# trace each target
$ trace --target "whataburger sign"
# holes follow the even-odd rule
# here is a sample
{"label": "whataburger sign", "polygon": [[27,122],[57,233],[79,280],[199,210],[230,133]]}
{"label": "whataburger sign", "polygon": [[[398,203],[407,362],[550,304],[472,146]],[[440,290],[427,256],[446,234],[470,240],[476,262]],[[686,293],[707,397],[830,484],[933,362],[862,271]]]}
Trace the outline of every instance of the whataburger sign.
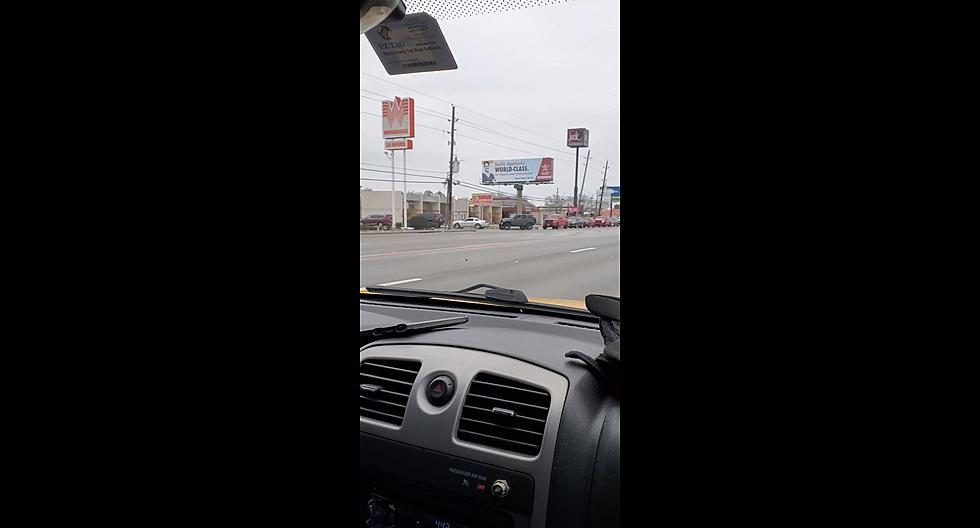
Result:
{"label": "whataburger sign", "polygon": [[414,98],[405,98],[395,97],[394,100],[382,100],[382,127],[383,139],[414,138],[415,133],[414,102]]}
{"label": "whataburger sign", "polygon": [[398,139],[384,139],[385,146],[385,150],[413,150],[413,139],[400,138]]}

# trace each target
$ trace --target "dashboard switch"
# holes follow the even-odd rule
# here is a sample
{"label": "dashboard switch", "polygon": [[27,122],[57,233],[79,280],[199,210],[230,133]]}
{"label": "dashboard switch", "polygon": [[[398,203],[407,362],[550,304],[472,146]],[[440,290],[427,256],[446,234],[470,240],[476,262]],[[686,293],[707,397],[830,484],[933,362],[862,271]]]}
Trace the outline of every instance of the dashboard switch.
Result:
{"label": "dashboard switch", "polygon": [[501,498],[506,497],[509,492],[509,486],[506,480],[501,479],[494,482],[491,488],[491,492],[494,497]]}
{"label": "dashboard switch", "polygon": [[448,376],[438,376],[430,382],[426,390],[426,395],[429,402],[436,406],[442,406],[446,404],[451,400],[454,393],[454,381]]}

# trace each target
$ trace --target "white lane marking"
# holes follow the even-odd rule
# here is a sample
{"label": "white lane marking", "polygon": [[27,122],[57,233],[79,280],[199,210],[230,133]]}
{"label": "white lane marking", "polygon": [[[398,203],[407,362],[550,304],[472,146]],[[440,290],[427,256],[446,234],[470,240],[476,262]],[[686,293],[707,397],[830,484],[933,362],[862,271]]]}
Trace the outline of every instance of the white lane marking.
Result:
{"label": "white lane marking", "polygon": [[411,278],[413,279],[409,279],[379,284],[379,286],[392,286],[407,283],[418,281],[422,280],[422,278]]}
{"label": "white lane marking", "polygon": [[481,248],[527,244],[527,241],[522,241],[520,242],[507,242],[469,245],[450,247],[426,249],[421,250],[403,251],[375,254],[361,255],[360,258],[391,256],[407,254],[416,254],[446,251],[453,251],[465,249]]}
{"label": "white lane marking", "polygon": [[588,247],[590,248],[586,248],[575,250],[570,251],[569,253],[574,253],[591,250],[595,250],[597,248],[593,247]]}

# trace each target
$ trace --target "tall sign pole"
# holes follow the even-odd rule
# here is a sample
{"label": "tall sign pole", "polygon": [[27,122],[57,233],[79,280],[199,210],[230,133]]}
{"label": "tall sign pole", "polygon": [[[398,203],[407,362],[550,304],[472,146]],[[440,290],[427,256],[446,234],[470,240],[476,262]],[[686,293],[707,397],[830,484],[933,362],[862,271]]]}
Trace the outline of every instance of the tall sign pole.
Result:
{"label": "tall sign pole", "polygon": [[402,229],[405,229],[407,226],[407,150],[403,150],[403,208]]}
{"label": "tall sign pole", "polygon": [[396,188],[395,177],[395,150],[403,149],[403,210],[402,227],[406,227],[407,223],[406,215],[407,209],[407,180],[406,157],[404,149],[412,148],[412,140],[407,138],[415,138],[414,99],[395,97],[391,100],[382,100],[382,137],[385,141],[386,147],[385,154],[391,157],[392,169],[391,212],[392,222],[390,228],[394,228],[397,222],[395,199]]}
{"label": "tall sign pole", "polygon": [[579,147],[575,147],[576,149],[575,179],[574,190],[574,197],[573,204],[574,202],[574,207],[578,208],[578,200],[579,196],[578,187],[578,176],[579,154]]}
{"label": "tall sign pole", "polygon": [[453,215],[453,173],[454,149],[455,115],[455,106],[452,104],[451,131],[449,164],[448,193],[447,191],[449,217],[446,221],[445,225],[448,229],[454,220]]}
{"label": "tall sign pole", "polygon": [[392,187],[391,188],[391,204],[392,224],[389,229],[394,229],[396,219],[395,210],[395,191],[396,193],[395,184],[395,157],[394,150],[389,151],[392,165],[391,178]]}
{"label": "tall sign pole", "polygon": [[567,129],[567,146],[576,149],[576,153],[575,176],[573,204],[577,212],[579,204],[578,165],[579,165],[579,149],[582,147],[589,147],[589,133],[588,129],[583,128]]}

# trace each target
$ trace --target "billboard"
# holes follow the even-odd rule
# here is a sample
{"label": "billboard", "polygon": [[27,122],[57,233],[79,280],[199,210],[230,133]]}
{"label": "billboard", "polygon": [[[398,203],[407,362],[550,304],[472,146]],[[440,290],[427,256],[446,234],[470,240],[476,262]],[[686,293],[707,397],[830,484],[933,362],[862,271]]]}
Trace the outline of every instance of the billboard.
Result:
{"label": "billboard", "polygon": [[472,205],[491,205],[493,201],[493,195],[490,193],[473,193],[470,200]]}
{"label": "billboard", "polygon": [[413,138],[415,133],[414,98],[403,98],[395,97],[394,100],[382,100],[382,117],[383,139],[409,138]]}
{"label": "billboard", "polygon": [[589,147],[589,133],[588,129],[583,128],[567,129],[567,147]]}
{"label": "billboard", "polygon": [[611,202],[620,202],[620,186],[609,186],[608,189],[610,190]]}
{"label": "billboard", "polygon": [[398,139],[385,139],[385,150],[413,150],[413,139],[400,138]]}
{"label": "billboard", "polygon": [[536,158],[501,160],[483,160],[482,165],[482,185],[507,184],[519,184],[552,183],[553,179],[553,158]]}

